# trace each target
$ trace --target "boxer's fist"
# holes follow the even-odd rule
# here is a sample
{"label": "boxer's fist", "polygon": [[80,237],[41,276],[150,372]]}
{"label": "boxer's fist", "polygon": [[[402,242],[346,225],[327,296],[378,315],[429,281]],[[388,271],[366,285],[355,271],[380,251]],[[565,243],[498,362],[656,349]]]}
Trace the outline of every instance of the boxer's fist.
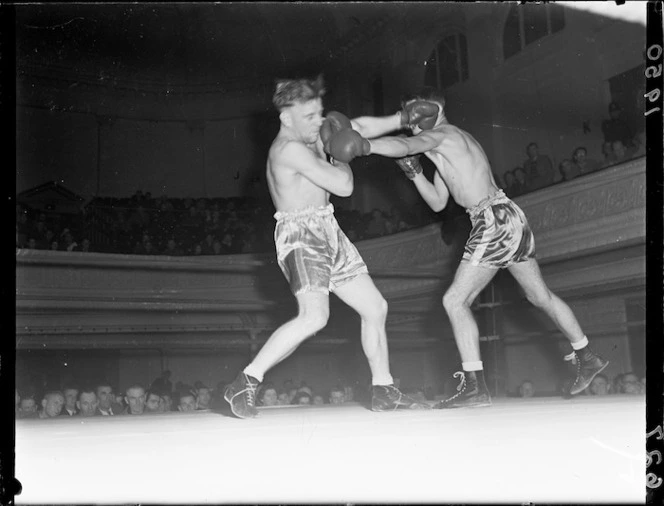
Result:
{"label": "boxer's fist", "polygon": [[439,110],[439,105],[435,103],[426,101],[417,101],[407,104],[401,111],[401,123],[402,127],[411,126],[417,126],[422,130],[428,130],[433,128],[436,122]]}
{"label": "boxer's fist", "polygon": [[326,151],[329,153],[329,143],[332,136],[344,129],[352,129],[352,125],[350,119],[343,114],[337,111],[330,111],[327,115],[319,131],[320,137]]}
{"label": "boxer's fist", "polygon": [[333,158],[344,163],[348,163],[355,158],[359,156],[364,156],[370,154],[370,146],[369,141],[363,138],[357,131],[350,129],[344,129],[330,136],[329,143],[329,149],[328,154]]}
{"label": "boxer's fist", "polygon": [[418,173],[422,173],[423,169],[419,160],[421,155],[415,155],[413,156],[409,156],[395,160],[397,164],[402,170],[406,176],[410,179],[414,179]]}

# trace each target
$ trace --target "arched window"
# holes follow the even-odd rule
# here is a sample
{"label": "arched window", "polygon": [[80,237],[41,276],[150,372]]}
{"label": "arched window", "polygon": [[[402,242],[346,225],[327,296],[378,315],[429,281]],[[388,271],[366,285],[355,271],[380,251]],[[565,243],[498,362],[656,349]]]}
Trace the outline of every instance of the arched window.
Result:
{"label": "arched window", "polygon": [[530,44],[540,39],[563,29],[565,25],[564,10],[560,5],[549,3],[543,5],[539,4],[512,5],[510,9],[505,23],[503,35],[503,48],[504,58],[507,59],[516,54]]}
{"label": "arched window", "polygon": [[468,63],[467,44],[465,35],[460,33],[456,33],[445,37],[437,43],[426,62],[425,85],[441,89],[445,88],[455,83],[467,80],[469,76],[468,67]]}

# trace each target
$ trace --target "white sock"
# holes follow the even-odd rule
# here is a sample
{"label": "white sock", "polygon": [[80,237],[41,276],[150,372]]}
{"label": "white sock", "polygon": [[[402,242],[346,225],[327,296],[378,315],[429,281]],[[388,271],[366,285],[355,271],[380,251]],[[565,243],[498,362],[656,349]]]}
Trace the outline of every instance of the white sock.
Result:
{"label": "white sock", "polygon": [[589,344],[589,342],[586,336],[584,335],[583,339],[577,342],[571,342],[571,345],[574,350],[579,350],[583,348]]}
{"label": "white sock", "polygon": [[257,370],[253,367],[253,364],[249,364],[243,371],[247,375],[257,379],[261,384],[264,376],[263,373]]}
{"label": "white sock", "polygon": [[392,385],[394,382],[393,377],[388,372],[388,374],[380,376],[373,377],[372,380],[372,385],[375,386],[385,386]]}
{"label": "white sock", "polygon": [[480,359],[480,361],[464,362],[462,362],[462,368],[463,370],[468,372],[477,371],[483,370],[483,363]]}

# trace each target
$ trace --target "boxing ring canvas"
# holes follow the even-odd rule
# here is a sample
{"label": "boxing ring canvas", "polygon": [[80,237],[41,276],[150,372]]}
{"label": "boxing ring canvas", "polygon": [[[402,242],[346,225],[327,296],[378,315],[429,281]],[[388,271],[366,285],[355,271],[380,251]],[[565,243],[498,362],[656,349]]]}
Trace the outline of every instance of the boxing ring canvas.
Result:
{"label": "boxing ring canvas", "polygon": [[16,426],[16,477],[24,488],[16,504],[139,503],[147,504],[266,503],[425,503],[499,503],[506,502],[645,503],[645,398],[621,395],[604,397],[496,399],[490,408],[373,413],[359,404],[262,408],[257,419],[239,420],[223,412],[174,413],[133,417],[60,418],[52,420],[18,420]]}

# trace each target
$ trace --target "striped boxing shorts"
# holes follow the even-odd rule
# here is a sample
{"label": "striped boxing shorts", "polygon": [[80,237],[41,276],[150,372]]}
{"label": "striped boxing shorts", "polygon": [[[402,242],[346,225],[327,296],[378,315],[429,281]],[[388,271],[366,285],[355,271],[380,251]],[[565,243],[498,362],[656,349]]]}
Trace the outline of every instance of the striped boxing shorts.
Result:
{"label": "striped boxing shorts", "polygon": [[499,189],[496,193],[482,200],[475,206],[467,210],[472,224],[472,229],[465,246],[462,262],[467,262],[472,265],[498,269],[506,268],[515,263],[523,262],[535,257],[535,241],[526,217],[521,208],[505,195],[503,191]]}
{"label": "striped boxing shorts", "polygon": [[331,203],[321,207],[310,207],[290,212],[278,212],[273,216],[277,221],[274,234],[278,263],[287,280],[294,295],[310,291],[329,293],[360,275],[368,273],[368,268],[355,247],[340,228],[334,214],[334,208]]}

